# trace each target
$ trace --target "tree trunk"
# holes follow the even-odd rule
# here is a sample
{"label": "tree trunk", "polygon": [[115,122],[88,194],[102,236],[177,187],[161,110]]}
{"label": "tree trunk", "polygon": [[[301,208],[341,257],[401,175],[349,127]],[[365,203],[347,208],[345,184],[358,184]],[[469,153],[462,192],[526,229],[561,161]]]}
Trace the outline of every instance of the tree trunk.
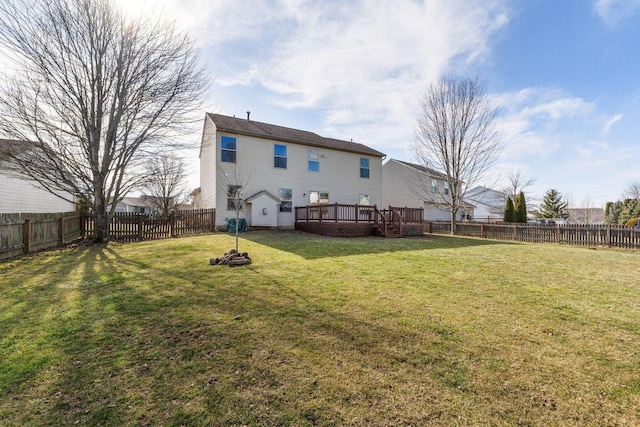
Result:
{"label": "tree trunk", "polygon": [[456,222],[457,211],[452,211],[451,214],[451,235],[457,235],[457,220]]}
{"label": "tree trunk", "polygon": [[94,227],[94,234],[95,232],[94,241],[96,243],[107,243],[109,240],[109,217],[107,213],[107,204],[104,197],[103,188],[101,184],[95,184],[94,199],[95,200],[94,207],[95,222]]}

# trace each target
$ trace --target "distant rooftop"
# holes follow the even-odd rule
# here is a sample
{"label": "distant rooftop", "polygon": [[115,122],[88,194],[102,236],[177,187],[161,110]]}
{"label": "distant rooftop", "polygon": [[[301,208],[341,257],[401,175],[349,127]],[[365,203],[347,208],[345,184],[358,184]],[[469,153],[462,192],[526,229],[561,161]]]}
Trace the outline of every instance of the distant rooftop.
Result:
{"label": "distant rooftop", "polygon": [[434,169],[430,168],[420,165],[416,164],[395,159],[391,159],[406,166],[417,170],[426,174],[431,177],[443,179],[447,178],[445,174]]}
{"label": "distant rooftop", "polygon": [[207,117],[214,123],[219,131],[270,139],[278,141],[296,143],[321,148],[327,148],[377,157],[384,157],[384,154],[363,144],[330,138],[323,137],[312,132],[294,129],[260,122],[243,118],[238,118],[217,114],[207,113]]}

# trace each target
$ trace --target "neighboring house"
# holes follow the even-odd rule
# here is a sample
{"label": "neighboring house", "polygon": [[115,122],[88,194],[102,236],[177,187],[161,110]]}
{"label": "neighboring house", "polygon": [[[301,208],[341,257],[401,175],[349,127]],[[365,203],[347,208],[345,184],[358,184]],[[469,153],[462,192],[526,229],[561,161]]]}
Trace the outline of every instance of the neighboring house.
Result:
{"label": "neighboring house", "polygon": [[330,204],[381,204],[382,161],[384,154],[362,144],[323,137],[314,133],[250,120],[208,113],[205,118],[200,154],[200,203],[206,208],[216,208],[216,226],[224,228],[228,219],[235,218],[235,200],[241,200],[241,218],[245,218],[249,226],[273,227],[293,229],[295,225],[295,206]]}
{"label": "neighboring house", "polygon": [[475,206],[474,215],[474,220],[479,221],[494,222],[503,221],[504,217],[504,209],[508,195],[506,193],[488,188],[483,186],[478,186],[468,191],[464,199]]}
{"label": "neighboring house", "polygon": [[152,215],[158,213],[156,206],[158,205],[153,203],[154,196],[149,196],[144,194],[139,197],[124,197],[116,206],[115,212],[138,213],[143,213]]}
{"label": "neighboring house", "polygon": [[0,213],[53,213],[74,211],[75,205],[71,201],[74,197],[69,193],[60,193],[65,199],[51,193],[35,181],[26,179],[18,178],[6,172],[2,165],[2,152],[28,149],[28,143],[14,140],[0,139]]}
{"label": "neighboring house", "polygon": [[567,208],[568,215],[567,222],[571,224],[603,224],[605,220],[605,213],[604,209],[600,208]]}
{"label": "neighboring house", "polygon": [[[447,221],[451,219],[451,214],[440,201],[449,195],[449,189],[446,180],[446,175],[430,168],[415,164],[394,159],[390,159],[382,166],[382,193],[384,206],[405,207],[424,207],[424,220],[431,221]],[[472,220],[474,216],[474,205],[465,202],[463,209],[458,212],[458,220]]]}

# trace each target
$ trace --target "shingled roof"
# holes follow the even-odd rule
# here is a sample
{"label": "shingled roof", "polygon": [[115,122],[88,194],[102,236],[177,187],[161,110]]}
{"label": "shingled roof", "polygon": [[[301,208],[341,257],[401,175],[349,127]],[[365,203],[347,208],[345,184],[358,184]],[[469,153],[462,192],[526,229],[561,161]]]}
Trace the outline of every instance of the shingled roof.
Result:
{"label": "shingled roof", "polygon": [[0,138],[0,159],[5,156],[10,155],[16,155],[26,151],[30,148],[30,143],[25,141],[16,140],[8,139],[4,139]]}
{"label": "shingled roof", "polygon": [[433,169],[420,165],[399,160],[393,158],[393,160],[406,166],[417,170],[426,174],[429,176],[446,180],[447,176],[443,173]]}
{"label": "shingled roof", "polygon": [[214,123],[219,131],[249,136],[264,138],[277,141],[288,142],[322,148],[328,148],[343,151],[379,157],[383,157],[386,155],[363,144],[323,137],[311,132],[284,127],[250,120],[210,113],[207,113],[208,118]]}

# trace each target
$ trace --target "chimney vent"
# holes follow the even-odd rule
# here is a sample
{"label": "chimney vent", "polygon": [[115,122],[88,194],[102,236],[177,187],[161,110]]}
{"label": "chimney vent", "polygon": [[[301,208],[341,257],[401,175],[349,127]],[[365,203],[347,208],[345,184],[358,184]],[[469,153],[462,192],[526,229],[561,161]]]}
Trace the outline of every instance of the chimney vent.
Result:
{"label": "chimney vent", "polygon": [[247,111],[247,120],[249,121],[250,120],[250,116],[251,112],[249,111]]}

